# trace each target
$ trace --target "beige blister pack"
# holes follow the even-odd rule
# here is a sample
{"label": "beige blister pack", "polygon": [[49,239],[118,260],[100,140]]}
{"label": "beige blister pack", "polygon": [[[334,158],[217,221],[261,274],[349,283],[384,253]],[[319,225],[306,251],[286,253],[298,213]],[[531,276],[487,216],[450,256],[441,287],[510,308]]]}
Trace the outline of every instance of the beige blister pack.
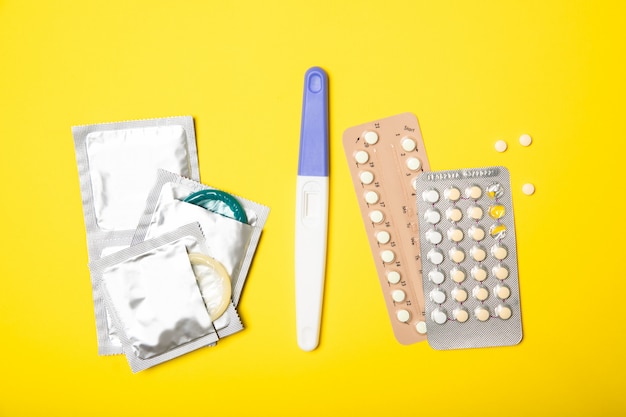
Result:
{"label": "beige blister pack", "polygon": [[415,180],[418,175],[430,169],[417,117],[410,113],[405,113],[349,128],[343,133],[343,144],[366,231],[395,337],[400,343],[408,345],[426,340],[426,325],[421,270],[418,223],[415,201]]}

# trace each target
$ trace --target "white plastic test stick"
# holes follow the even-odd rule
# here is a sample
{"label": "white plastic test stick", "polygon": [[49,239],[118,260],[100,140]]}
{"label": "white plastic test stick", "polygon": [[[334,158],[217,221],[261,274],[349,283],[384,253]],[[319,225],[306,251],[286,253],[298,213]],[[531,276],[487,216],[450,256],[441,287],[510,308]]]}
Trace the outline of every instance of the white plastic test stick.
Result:
{"label": "white plastic test stick", "polygon": [[318,347],[323,298],[327,243],[329,169],[328,164],[328,79],[326,74],[321,68],[313,67],[308,70],[305,75],[296,198],[295,261],[296,312],[297,338],[299,347],[305,351],[310,351]]}

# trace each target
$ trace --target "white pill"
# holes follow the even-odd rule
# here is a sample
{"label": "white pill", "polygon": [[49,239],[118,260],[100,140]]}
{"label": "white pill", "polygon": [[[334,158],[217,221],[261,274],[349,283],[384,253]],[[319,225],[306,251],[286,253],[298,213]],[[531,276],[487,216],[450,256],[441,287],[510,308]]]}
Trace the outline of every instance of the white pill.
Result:
{"label": "white pill", "polygon": [[466,277],[466,273],[464,269],[459,267],[456,267],[451,270],[450,275],[452,280],[457,283],[460,283],[464,281]]}
{"label": "white pill", "polygon": [[434,289],[436,290],[431,291],[429,295],[430,299],[435,303],[437,304],[441,304],[445,302],[446,298],[446,293],[438,289]]}
{"label": "white pill", "polygon": [[357,163],[361,164],[365,164],[369,159],[369,154],[365,151],[361,151],[363,150],[356,152],[354,156]]}
{"label": "white pill", "polygon": [[462,218],[462,211],[457,207],[451,207],[446,210],[446,216],[449,221],[453,222],[457,222],[461,220]]}
{"label": "white pill", "polygon": [[485,231],[484,230],[481,226],[473,225],[468,231],[469,236],[474,240],[478,242],[484,239],[485,235]]}
{"label": "white pill", "polygon": [[395,259],[395,254],[393,251],[389,250],[385,250],[381,252],[381,259],[386,263],[390,263],[394,261]]}
{"label": "white pill", "polygon": [[404,309],[400,309],[402,310],[398,310],[396,314],[397,318],[399,321],[404,323],[408,322],[410,318],[410,312]]}
{"label": "white pill", "polygon": [[444,309],[436,308],[431,314],[431,318],[435,323],[440,325],[445,323],[447,320],[447,315]]}
{"label": "white pill", "polygon": [[530,135],[526,134],[522,134],[519,139],[520,144],[523,146],[528,146],[532,143],[532,139]]}
{"label": "white pill", "polygon": [[398,289],[399,290],[394,290],[392,293],[392,299],[396,302],[402,302],[404,301],[406,297],[406,293],[402,290]]}
{"label": "white pill", "polygon": [[453,186],[451,187],[450,187],[444,191],[444,197],[448,200],[452,202],[455,202],[459,200],[461,196],[461,193],[459,189]]}
{"label": "white pill", "polygon": [[364,138],[367,143],[371,145],[372,145],[378,142],[379,137],[377,133],[373,131],[369,131],[364,134]]}
{"label": "white pill", "polygon": [[509,271],[507,267],[502,265],[497,265],[493,267],[492,272],[495,277],[500,280],[505,280],[509,275]]}
{"label": "white pill", "polygon": [[455,301],[461,303],[466,301],[468,297],[468,292],[464,289],[459,287],[455,287],[451,292],[451,294]]}
{"label": "white pill", "polygon": [[472,291],[472,296],[477,299],[477,300],[482,301],[486,300],[489,296],[489,292],[486,287],[482,286],[478,286],[474,287]]}
{"label": "white pill", "polygon": [[417,158],[413,157],[406,159],[406,164],[409,170],[416,171],[420,169],[421,167],[421,161]]}
{"label": "white pill", "polygon": [[407,152],[410,152],[416,149],[417,144],[415,140],[411,138],[407,137],[404,137],[401,142],[402,149]]}
{"label": "white pill", "polygon": [[480,266],[477,265],[472,268],[470,273],[473,278],[477,281],[481,282],[485,280],[486,279],[488,275],[486,270],[484,267]]}
{"label": "white pill", "polygon": [[384,220],[384,215],[381,211],[377,210],[374,210],[369,213],[370,220],[374,223],[379,224]]}
{"label": "white pill", "polygon": [[447,230],[447,235],[448,239],[452,241],[457,243],[463,240],[464,235],[462,230],[461,229],[456,227],[451,228]]}
{"label": "white pill", "polygon": [[383,244],[387,244],[390,240],[390,233],[386,231],[380,231],[376,233],[376,238],[379,243]]}
{"label": "white pill", "polygon": [[450,249],[449,254],[451,260],[457,264],[462,262],[465,258],[465,252],[460,248],[459,248],[454,247]]}
{"label": "white pill", "polygon": [[498,140],[497,142],[496,140],[495,147],[496,151],[501,152],[507,151],[506,150],[508,146],[507,143],[503,140]]}
{"label": "white pill", "polygon": [[433,189],[428,189],[423,192],[422,195],[423,200],[428,203],[436,203],[439,199],[439,193],[437,190]]}
{"label": "white pill", "polygon": [[424,214],[424,219],[429,223],[434,225],[435,224],[439,223],[441,219],[441,215],[439,211],[436,209],[428,208]]}
{"label": "white pill", "polygon": [[535,189],[534,185],[530,183],[527,183],[522,186],[522,192],[526,195],[530,195],[534,194],[535,190]]}
{"label": "white pill", "polygon": [[511,292],[510,288],[505,285],[501,284],[499,284],[494,287],[494,295],[499,298],[503,300],[504,300],[510,297],[511,293]]}
{"label": "white pill", "polygon": [[432,264],[437,265],[441,264],[443,262],[444,258],[443,252],[440,249],[436,248],[432,248],[427,254],[427,258]]}
{"label": "white pill", "polygon": [[486,307],[480,306],[474,310],[474,314],[477,319],[482,322],[484,322],[488,320],[490,316],[489,310]]}
{"label": "white pill", "polygon": [[444,282],[445,276],[440,270],[434,269],[436,270],[432,270],[428,273],[428,277],[430,281],[437,285],[438,285]]}
{"label": "white pill", "polygon": [[401,275],[396,271],[391,271],[387,273],[387,278],[388,282],[392,284],[397,284],[399,281],[400,283]]}
{"label": "white pill", "polygon": [[462,323],[467,321],[469,317],[469,313],[465,309],[461,308],[457,308],[453,310],[453,316],[455,320]]}
{"label": "white pill", "polygon": [[416,326],[416,330],[419,334],[423,334],[422,335],[427,333],[427,329],[426,322],[422,321],[420,321],[416,323],[415,328]]}
{"label": "white pill", "polygon": [[512,314],[512,309],[508,306],[504,305],[500,304],[502,305],[498,305],[495,309],[495,312],[498,317],[504,320],[506,320],[510,318]]}
{"label": "white pill", "polygon": [[368,185],[372,183],[374,179],[374,175],[372,172],[368,171],[364,171],[359,174],[359,177],[362,184]]}
{"label": "white pill", "polygon": [[379,200],[379,196],[377,192],[373,191],[369,191],[365,193],[365,201],[369,204],[376,204]]}
{"label": "white pill", "polygon": [[425,233],[425,237],[427,241],[434,245],[440,244],[443,239],[443,235],[439,230],[435,229],[430,229]]}

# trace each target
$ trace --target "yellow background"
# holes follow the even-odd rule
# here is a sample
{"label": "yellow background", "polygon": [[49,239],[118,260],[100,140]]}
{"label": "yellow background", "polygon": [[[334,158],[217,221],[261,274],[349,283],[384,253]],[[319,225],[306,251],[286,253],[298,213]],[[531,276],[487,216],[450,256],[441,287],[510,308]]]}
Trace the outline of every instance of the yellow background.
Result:
{"label": "yellow background", "polygon": [[[626,413],[624,386],[626,330],[624,323],[624,188],[625,6],[620,1],[313,1],[56,1],[0,0],[0,412],[0,416],[360,416],[439,415],[462,416],[613,416]],[[98,357],[83,219],[71,125],[192,114],[195,118],[202,181],[272,207],[239,308],[247,329],[209,349],[203,349],[134,375],[123,356]],[[524,341],[514,347],[439,352],[423,343],[402,347],[393,336],[340,141],[346,127],[403,112],[417,114],[433,170],[501,164],[511,169],[518,241]],[[315,64],[327,69],[330,81],[331,189],[329,248],[321,345],[312,353],[299,351],[295,339],[293,256],[295,184],[304,71]],[[523,196],[520,186],[527,181],[536,184],[535,196]],[[492,145],[499,139],[508,141],[509,151],[497,154]],[[516,141],[523,132],[535,140],[527,149]]]}

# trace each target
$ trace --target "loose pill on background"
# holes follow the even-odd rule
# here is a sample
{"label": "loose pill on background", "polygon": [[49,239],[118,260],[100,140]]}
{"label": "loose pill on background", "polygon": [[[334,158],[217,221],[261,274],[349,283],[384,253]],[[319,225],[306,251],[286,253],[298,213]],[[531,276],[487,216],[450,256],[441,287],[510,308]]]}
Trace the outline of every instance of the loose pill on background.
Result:
{"label": "loose pill on background", "polygon": [[528,146],[532,143],[532,139],[530,135],[526,134],[522,134],[519,139],[520,144],[523,146]]}
{"label": "loose pill on background", "polygon": [[522,192],[526,195],[530,195],[534,194],[535,190],[535,189],[534,185],[530,183],[527,183],[522,186]]}
{"label": "loose pill on background", "polygon": [[497,142],[496,140],[495,147],[496,151],[501,152],[507,151],[506,150],[508,146],[507,143],[503,140],[498,140]]}

